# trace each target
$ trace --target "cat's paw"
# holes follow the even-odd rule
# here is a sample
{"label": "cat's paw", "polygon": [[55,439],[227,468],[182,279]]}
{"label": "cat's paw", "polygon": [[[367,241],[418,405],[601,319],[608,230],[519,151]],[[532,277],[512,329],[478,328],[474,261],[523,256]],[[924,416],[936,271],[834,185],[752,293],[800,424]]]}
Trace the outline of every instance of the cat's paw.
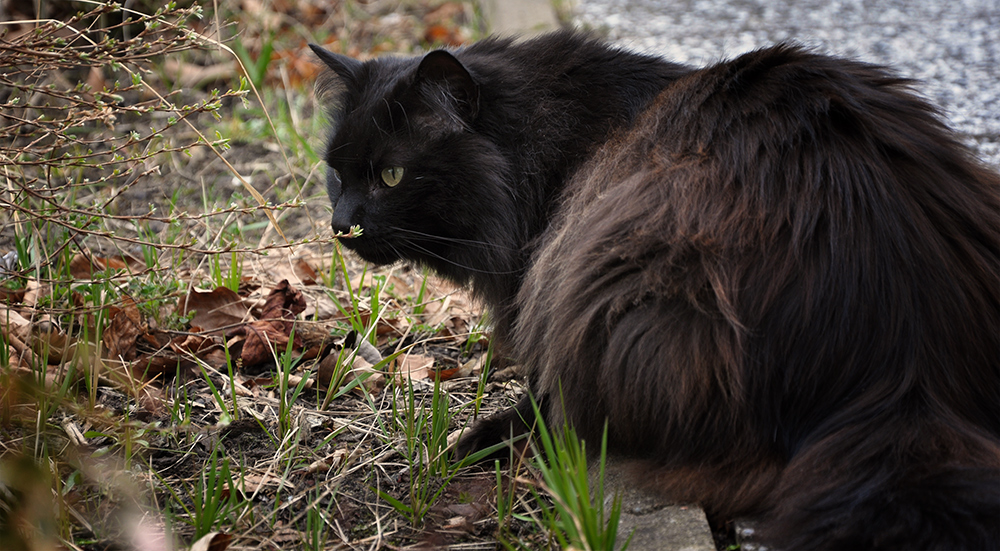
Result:
{"label": "cat's paw", "polygon": [[474,462],[479,462],[509,459],[512,455],[518,457],[524,454],[527,449],[528,440],[535,417],[534,409],[529,398],[524,397],[516,406],[500,412],[477,422],[463,434],[455,445],[455,457],[460,460],[495,447],[499,448],[478,458]]}

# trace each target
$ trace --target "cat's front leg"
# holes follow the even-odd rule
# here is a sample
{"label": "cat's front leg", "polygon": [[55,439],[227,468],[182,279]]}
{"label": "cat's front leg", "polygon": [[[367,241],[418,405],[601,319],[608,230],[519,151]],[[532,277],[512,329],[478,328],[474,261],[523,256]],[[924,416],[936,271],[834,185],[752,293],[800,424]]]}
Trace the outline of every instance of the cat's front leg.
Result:
{"label": "cat's front leg", "polygon": [[[478,421],[462,435],[455,447],[456,458],[461,459],[479,451],[506,442],[514,446],[514,456],[522,456],[527,448],[528,436],[533,430],[536,423],[536,416],[530,395],[526,393],[515,406]],[[505,447],[481,459],[481,461],[510,458],[509,447]],[[544,401],[538,400],[538,408],[544,415]]]}

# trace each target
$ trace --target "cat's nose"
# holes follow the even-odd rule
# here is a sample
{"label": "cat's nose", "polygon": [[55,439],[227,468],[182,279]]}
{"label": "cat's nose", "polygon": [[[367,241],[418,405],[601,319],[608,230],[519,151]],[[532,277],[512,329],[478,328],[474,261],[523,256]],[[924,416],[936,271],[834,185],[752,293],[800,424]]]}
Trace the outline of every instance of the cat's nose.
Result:
{"label": "cat's nose", "polygon": [[334,218],[331,222],[331,226],[335,234],[348,234],[350,231],[350,224],[347,224]]}
{"label": "cat's nose", "polygon": [[345,234],[349,233],[352,226],[358,224],[355,220],[356,212],[358,208],[358,202],[347,194],[342,194],[339,198],[334,208],[331,223],[331,227],[335,233]]}
{"label": "cat's nose", "polygon": [[351,226],[349,218],[337,215],[336,209],[331,220],[331,226],[334,232],[340,234],[345,234],[349,233]]}

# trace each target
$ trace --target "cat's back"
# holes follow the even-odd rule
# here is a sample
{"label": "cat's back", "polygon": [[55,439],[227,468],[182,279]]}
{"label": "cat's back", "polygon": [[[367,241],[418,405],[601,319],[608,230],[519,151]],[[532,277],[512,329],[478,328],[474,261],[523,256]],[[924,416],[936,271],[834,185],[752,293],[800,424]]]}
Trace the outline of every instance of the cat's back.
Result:
{"label": "cat's back", "polygon": [[[724,199],[719,193],[725,188],[729,198],[753,201],[758,214],[773,214],[782,202],[809,203],[802,198],[818,193],[843,195],[842,200],[861,200],[850,187],[890,186],[891,174],[854,174],[881,165],[897,173],[914,166],[937,165],[948,173],[936,173],[917,180],[948,179],[964,182],[972,194],[986,192],[987,207],[996,207],[996,173],[983,169],[942,122],[939,112],[911,88],[915,83],[879,66],[824,55],[796,45],[782,44],[752,52],[682,76],[660,95],[631,128],[619,134],[569,185],[568,196],[582,195],[581,204],[609,186],[626,186],[634,173],[701,172],[703,186],[667,190],[677,196]],[[644,178],[659,187],[669,187],[668,178]]]}
{"label": "cat's back", "polygon": [[753,52],[682,76],[658,96],[632,126],[618,133],[568,183],[560,214],[548,241],[569,240],[631,256],[666,255],[673,266],[684,252],[732,258],[775,253],[801,264],[817,259],[816,240],[836,238],[843,247],[822,246],[829,260],[878,263],[887,251],[847,251],[853,245],[889,246],[913,267],[927,261],[953,261],[945,235],[959,233],[976,237],[978,261],[992,264],[985,269],[994,275],[1000,271],[1000,178],[994,170],[981,164],[942,122],[939,112],[910,87],[914,84],[881,67],[819,54],[799,46],[783,44]]}

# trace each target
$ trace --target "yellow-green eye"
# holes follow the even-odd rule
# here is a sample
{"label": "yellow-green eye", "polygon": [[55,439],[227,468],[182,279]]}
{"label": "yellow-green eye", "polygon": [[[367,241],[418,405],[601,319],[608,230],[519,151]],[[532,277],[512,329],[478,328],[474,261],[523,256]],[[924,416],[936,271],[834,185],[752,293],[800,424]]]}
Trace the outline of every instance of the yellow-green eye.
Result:
{"label": "yellow-green eye", "polygon": [[391,187],[398,185],[402,179],[405,170],[401,167],[387,167],[382,170],[381,177],[385,184]]}

